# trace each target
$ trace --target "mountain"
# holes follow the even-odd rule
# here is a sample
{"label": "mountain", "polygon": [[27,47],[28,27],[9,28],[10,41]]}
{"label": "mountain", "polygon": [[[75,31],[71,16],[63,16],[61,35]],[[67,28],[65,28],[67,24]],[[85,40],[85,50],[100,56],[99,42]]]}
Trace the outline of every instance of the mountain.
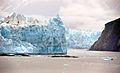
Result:
{"label": "mountain", "polygon": [[0,53],[22,53],[39,54],[66,54],[67,52],[66,46],[65,29],[64,25],[59,15],[56,16],[44,21],[37,18],[29,17],[25,17],[24,15],[13,13],[12,15],[5,18],[4,19],[0,25]]}
{"label": "mountain", "polygon": [[120,51],[120,18],[118,19],[117,19],[106,24],[105,23],[105,28],[102,33],[99,39],[94,43],[90,49],[91,50],[107,51]]}

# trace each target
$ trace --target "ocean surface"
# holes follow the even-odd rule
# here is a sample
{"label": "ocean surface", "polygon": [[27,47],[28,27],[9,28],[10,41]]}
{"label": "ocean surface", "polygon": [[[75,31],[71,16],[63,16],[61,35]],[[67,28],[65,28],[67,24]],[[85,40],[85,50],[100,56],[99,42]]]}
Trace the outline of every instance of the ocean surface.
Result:
{"label": "ocean surface", "polygon": [[24,56],[0,56],[0,73],[120,73],[120,52],[111,52],[103,51],[105,52],[97,51],[89,51],[85,50],[71,49],[69,50],[67,55],[72,56],[77,56],[75,57],[52,57],[52,55],[38,55],[26,57]]}

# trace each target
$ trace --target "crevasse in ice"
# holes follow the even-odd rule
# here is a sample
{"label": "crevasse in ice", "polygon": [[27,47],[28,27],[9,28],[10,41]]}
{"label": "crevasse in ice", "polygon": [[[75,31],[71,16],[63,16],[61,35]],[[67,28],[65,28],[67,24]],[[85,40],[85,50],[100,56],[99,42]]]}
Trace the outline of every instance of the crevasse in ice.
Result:
{"label": "crevasse in ice", "polygon": [[6,17],[0,25],[0,53],[25,53],[42,54],[66,54],[67,52],[66,43],[65,32],[65,28],[63,23],[61,19],[58,14],[56,17],[51,18],[48,20],[43,21],[35,18],[30,17],[26,17],[22,15],[14,13],[10,16]]}

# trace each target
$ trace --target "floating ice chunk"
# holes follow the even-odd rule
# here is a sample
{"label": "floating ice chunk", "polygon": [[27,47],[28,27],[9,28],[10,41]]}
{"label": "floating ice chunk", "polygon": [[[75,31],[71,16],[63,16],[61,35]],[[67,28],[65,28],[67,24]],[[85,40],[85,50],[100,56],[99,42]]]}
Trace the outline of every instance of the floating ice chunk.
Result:
{"label": "floating ice chunk", "polygon": [[103,60],[108,61],[113,60],[113,58],[111,57],[104,57]]}

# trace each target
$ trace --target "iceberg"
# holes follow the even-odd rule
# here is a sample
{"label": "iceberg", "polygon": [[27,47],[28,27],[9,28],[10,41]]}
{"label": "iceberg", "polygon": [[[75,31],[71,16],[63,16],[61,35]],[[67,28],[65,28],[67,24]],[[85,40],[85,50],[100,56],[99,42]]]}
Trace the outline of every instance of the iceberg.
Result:
{"label": "iceberg", "polygon": [[56,16],[44,21],[44,23],[42,20],[30,17],[26,17],[23,15],[14,13],[10,16],[6,17],[0,25],[0,53],[21,53],[38,54],[66,54],[67,52],[66,42],[65,31],[65,27],[59,15]]}

